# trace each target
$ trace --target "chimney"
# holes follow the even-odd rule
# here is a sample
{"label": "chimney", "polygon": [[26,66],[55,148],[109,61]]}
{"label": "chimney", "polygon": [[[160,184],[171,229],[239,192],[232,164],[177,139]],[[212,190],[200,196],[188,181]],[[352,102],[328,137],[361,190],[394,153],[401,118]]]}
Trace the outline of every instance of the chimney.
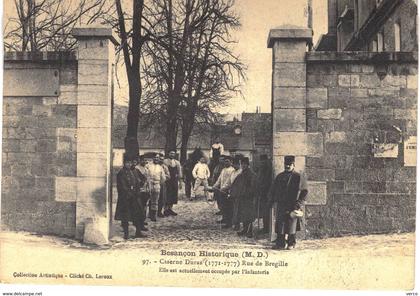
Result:
{"label": "chimney", "polygon": [[337,32],[337,0],[328,0],[328,34],[333,34],[334,36]]}
{"label": "chimney", "polygon": [[312,0],[308,0],[307,8],[308,12],[306,13],[308,13],[307,24],[308,28],[313,29],[313,12],[312,8],[313,8],[312,4]]}

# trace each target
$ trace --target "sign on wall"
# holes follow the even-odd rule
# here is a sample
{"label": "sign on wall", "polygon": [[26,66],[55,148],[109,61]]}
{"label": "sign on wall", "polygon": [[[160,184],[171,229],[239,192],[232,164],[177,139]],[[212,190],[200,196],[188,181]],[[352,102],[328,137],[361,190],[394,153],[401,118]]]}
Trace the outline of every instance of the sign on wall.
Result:
{"label": "sign on wall", "polygon": [[30,97],[59,96],[59,73],[58,69],[48,68],[34,68],[29,70],[24,68],[22,69],[4,69],[4,85],[9,86],[4,89],[4,96],[9,97],[32,96]]}
{"label": "sign on wall", "polygon": [[416,156],[417,142],[417,138],[416,136],[412,136],[405,140],[404,143],[404,166],[416,166]]}
{"label": "sign on wall", "polygon": [[398,144],[396,143],[375,143],[373,147],[373,153],[375,158],[397,158],[398,156]]}

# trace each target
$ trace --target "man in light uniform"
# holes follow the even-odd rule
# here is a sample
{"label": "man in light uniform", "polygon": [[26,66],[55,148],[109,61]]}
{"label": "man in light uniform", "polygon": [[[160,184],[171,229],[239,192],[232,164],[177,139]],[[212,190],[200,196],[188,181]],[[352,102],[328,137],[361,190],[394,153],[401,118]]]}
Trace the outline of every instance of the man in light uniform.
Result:
{"label": "man in light uniform", "polygon": [[160,162],[160,157],[157,153],[153,160],[153,163],[148,164],[147,167],[149,173],[149,177],[150,199],[150,209],[149,216],[152,221],[156,222],[156,218],[158,207],[158,203],[161,190],[165,182],[166,178],[164,170]]}

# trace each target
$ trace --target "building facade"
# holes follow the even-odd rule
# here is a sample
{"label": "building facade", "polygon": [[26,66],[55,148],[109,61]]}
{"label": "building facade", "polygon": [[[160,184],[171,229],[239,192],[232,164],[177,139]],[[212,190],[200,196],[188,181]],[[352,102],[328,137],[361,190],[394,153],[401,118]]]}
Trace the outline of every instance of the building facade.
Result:
{"label": "building facade", "polygon": [[410,0],[328,0],[328,33],[322,36],[314,49],[318,51],[358,51],[381,52],[412,52],[418,50],[417,39],[417,5],[416,1]]}

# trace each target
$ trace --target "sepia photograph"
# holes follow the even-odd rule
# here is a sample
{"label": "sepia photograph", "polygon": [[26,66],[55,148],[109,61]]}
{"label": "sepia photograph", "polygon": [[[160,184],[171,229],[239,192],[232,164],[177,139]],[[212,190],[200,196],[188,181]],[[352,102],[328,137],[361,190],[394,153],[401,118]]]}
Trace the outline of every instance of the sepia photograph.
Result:
{"label": "sepia photograph", "polygon": [[418,61],[417,0],[4,0],[3,4],[2,101],[0,279],[2,295],[42,295],[42,290],[31,285],[121,286],[205,288],[266,288],[302,290],[381,291],[399,291],[399,295],[417,295],[415,282]]}

